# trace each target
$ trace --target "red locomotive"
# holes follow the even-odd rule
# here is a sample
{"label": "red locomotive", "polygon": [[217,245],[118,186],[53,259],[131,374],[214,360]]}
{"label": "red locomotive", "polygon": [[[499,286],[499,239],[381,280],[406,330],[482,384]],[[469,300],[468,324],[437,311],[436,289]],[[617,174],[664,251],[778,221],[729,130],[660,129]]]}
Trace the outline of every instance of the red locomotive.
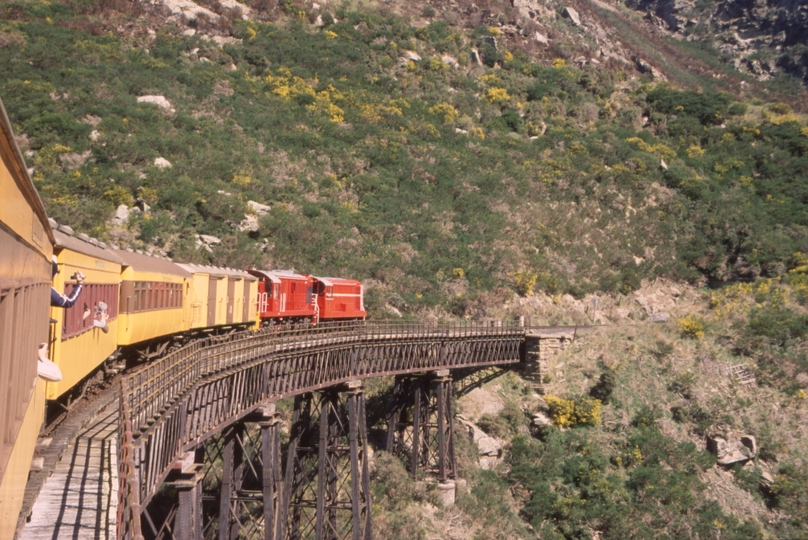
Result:
{"label": "red locomotive", "polygon": [[253,269],[248,272],[259,279],[258,292],[258,312],[263,324],[309,321],[315,324],[327,321],[339,321],[363,319],[367,316],[363,302],[363,289],[360,281],[340,278],[324,278],[301,274],[297,274],[292,271],[270,271]]}
{"label": "red locomotive", "polygon": [[363,287],[359,281],[350,279],[327,277],[311,277],[314,281],[314,291],[316,295],[316,306],[319,319],[324,321],[335,320],[341,320],[364,319],[367,315],[363,302]]}

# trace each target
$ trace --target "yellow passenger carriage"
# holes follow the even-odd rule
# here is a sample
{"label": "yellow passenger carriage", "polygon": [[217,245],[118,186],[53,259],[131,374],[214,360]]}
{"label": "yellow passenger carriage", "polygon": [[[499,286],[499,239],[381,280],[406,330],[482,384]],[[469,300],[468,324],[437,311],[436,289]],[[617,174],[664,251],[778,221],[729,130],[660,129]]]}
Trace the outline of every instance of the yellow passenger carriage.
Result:
{"label": "yellow passenger carriage", "polygon": [[102,365],[106,359],[115,353],[117,348],[119,313],[119,290],[122,261],[113,251],[106,249],[106,245],[84,235],[74,236],[71,228],[62,226],[53,231],[56,242],[55,250],[60,270],[54,279],[53,287],[68,296],[77,285],[75,274],[80,271],[85,277],[83,287],[75,305],[68,308],[51,307],[52,330],[51,357],[60,367],[63,377],[61,381],[48,383],[46,398],[53,400],[59,398]]}
{"label": "yellow passenger carriage", "polygon": [[190,320],[186,312],[186,298],[192,285],[192,277],[190,273],[168,260],[127,251],[113,251],[122,261],[118,330],[118,343],[121,347],[136,344],[144,344],[138,349],[146,358],[160,355],[169,343],[172,335],[187,331],[190,327]]}
{"label": "yellow passenger carriage", "polygon": [[227,268],[190,264],[177,264],[183,269],[193,275],[193,285],[189,298],[189,309],[192,329],[252,325],[257,323],[258,279],[246,272]]}
{"label": "yellow passenger carriage", "polygon": [[44,413],[45,381],[38,377],[37,351],[40,344],[48,341],[48,310],[51,282],[51,260],[53,239],[44,208],[29,176],[3,105],[0,100],[0,226],[0,539],[13,537],[21,507],[31,462]]}

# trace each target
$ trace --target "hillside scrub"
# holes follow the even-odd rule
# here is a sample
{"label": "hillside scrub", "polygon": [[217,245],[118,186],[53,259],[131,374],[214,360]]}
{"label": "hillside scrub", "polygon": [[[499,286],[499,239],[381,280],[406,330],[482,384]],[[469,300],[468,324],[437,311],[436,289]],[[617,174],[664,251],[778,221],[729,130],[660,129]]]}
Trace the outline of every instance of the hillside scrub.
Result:
{"label": "hillside scrub", "polygon": [[[457,505],[447,509],[430,497],[430,481],[412,483],[398,458],[381,454],[377,462],[375,500],[385,530],[419,538],[550,538],[566,539],[673,538],[803,538],[808,532],[805,480],[808,476],[808,430],[806,421],[808,376],[803,339],[808,329],[799,322],[807,312],[797,289],[790,283],[803,274],[795,272],[782,279],[739,284],[708,292],[684,291],[668,323],[633,322],[582,332],[568,348],[550,360],[550,378],[544,398],[534,394],[528,383],[511,371],[484,385],[477,396],[459,397],[456,410],[504,445],[503,461],[492,471],[476,468],[477,453],[460,422],[454,427],[460,475]],[[757,456],[746,462],[720,466],[707,446],[707,437],[732,433],[749,434],[757,439]],[[596,402],[586,394],[606,395],[598,422],[576,421],[576,403]],[[704,333],[699,339],[683,338],[677,321],[686,312],[704,321]],[[760,333],[760,319],[773,313],[792,330],[782,334]],[[757,379],[746,385],[722,368],[745,363]],[[483,404],[499,401],[499,413],[481,414]],[[555,420],[554,425],[529,422],[536,413]]]}
{"label": "hillside scrub", "polygon": [[[573,66],[561,59],[544,64],[517,50],[487,49],[490,28],[461,29],[439,20],[417,29],[399,16],[340,11],[336,22],[319,29],[297,19],[267,23],[233,20],[228,32],[238,40],[223,47],[165,26],[152,38],[90,33],[78,22],[82,15],[66,4],[30,2],[6,5],[15,17],[0,23],[4,47],[0,92],[34,170],[33,178],[52,217],[99,238],[169,254],[178,259],[236,266],[293,267],[300,271],[354,276],[383,291],[371,308],[377,317],[393,297],[409,312],[437,304],[461,318],[484,291],[504,288],[524,294],[534,291],[580,295],[596,290],[627,293],[637,289],[642,279],[663,276],[694,281],[778,276],[788,267],[792,252],[808,252],[806,185],[808,138],[804,119],[775,105],[739,107],[725,94],[696,92],[632,79],[623,70]],[[273,210],[260,219],[258,232],[238,231],[249,199],[268,204]],[[119,227],[109,221],[119,203],[131,206],[138,199],[151,207],[151,212]],[[209,253],[194,247],[193,234],[211,234],[224,240]],[[142,95],[164,95],[174,112],[135,100]],[[471,48],[482,50],[490,67],[470,64]],[[416,51],[423,60],[400,62],[404,50]],[[170,169],[153,166],[159,156],[172,163]],[[445,55],[456,57],[459,68],[443,62]]]}

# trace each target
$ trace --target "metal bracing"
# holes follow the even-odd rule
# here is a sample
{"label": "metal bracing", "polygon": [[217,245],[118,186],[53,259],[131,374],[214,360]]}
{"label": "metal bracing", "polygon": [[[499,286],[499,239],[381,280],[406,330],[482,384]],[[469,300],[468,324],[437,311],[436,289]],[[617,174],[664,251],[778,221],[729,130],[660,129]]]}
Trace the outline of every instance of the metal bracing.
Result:
{"label": "metal bracing", "polygon": [[226,428],[219,436],[210,438],[174,466],[179,471],[170,475],[160,496],[154,498],[144,512],[147,538],[165,539],[198,538],[231,540],[239,538],[274,540],[280,480],[280,420],[271,405]]}
{"label": "metal bracing", "polygon": [[264,540],[274,540],[277,527],[280,501],[281,471],[280,420],[278,414],[273,414],[271,417],[259,423],[261,430],[263,471],[262,472],[262,488],[264,520]]}
{"label": "metal bracing", "polygon": [[453,432],[452,397],[452,381],[447,369],[446,370],[420,376],[396,376],[393,394],[393,409],[388,420],[388,432],[386,450],[408,461],[413,478],[418,478],[420,474],[434,474],[441,483],[455,477],[456,469]]}
{"label": "metal bracing", "polygon": [[370,498],[364,399],[361,383],[348,382],[347,387],[314,394],[307,394],[296,399],[291,438],[288,451],[284,495],[281,505],[277,540],[315,539],[320,540],[371,540]]}

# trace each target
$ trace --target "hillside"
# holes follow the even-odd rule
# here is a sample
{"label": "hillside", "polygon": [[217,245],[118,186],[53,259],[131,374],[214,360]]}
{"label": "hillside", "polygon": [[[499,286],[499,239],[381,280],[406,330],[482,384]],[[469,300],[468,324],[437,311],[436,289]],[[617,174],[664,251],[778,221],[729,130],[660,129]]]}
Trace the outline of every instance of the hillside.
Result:
{"label": "hillside", "polygon": [[[502,377],[457,404],[462,413],[502,446],[502,455],[481,467],[474,443],[458,434],[461,481],[456,507],[442,509],[429,482],[411,482],[397,460],[376,453],[374,519],[381,538],[805,538],[808,533],[806,399],[808,384],[808,122],[806,115],[804,3],[672,2],[537,1],[325,2],[237,0],[14,0],[0,5],[0,93],[48,213],[58,221],[109,243],[186,261],[240,267],[282,268],[362,279],[371,317],[528,319],[543,324],[603,325],[554,358],[544,397],[515,374]],[[706,442],[752,435],[756,451],[738,464],[720,465]]]}
{"label": "hillside", "polygon": [[[702,539],[803,538],[808,534],[808,441],[806,336],[808,332],[806,273],[794,272],[787,283],[762,279],[756,285],[739,284],[711,293],[664,281],[646,285],[630,296],[599,296],[600,309],[608,313],[621,309],[626,317],[618,324],[581,332],[565,350],[551,359],[542,397],[520,376],[509,373],[458,399],[457,409],[463,418],[454,425],[460,472],[457,505],[442,509],[433,483],[410,481],[401,462],[382,453],[376,455],[375,527],[379,538],[459,539],[545,539],[698,538]],[[571,301],[554,303],[538,295],[543,317],[587,320]],[[652,322],[648,314],[671,315],[668,322]],[[468,421],[476,422],[473,445],[467,436]],[[593,306],[593,297],[581,302]]]}
{"label": "hillside", "polygon": [[641,37],[630,19],[602,9],[626,28],[609,29],[607,19],[550,4],[526,23],[518,8],[446,10],[424,6],[411,20],[382,8],[360,12],[319,9],[290,3],[245,15],[215,4],[223,16],[167,16],[150,3],[4,3],[0,89],[46,205],[55,220],[116,244],[151,250],[182,260],[239,266],[259,265],[355,276],[368,282],[372,312],[412,312],[438,305],[455,315],[482,314],[496,298],[535,290],[579,296],[592,291],[632,291],[645,278],[664,276],[696,283],[779,275],[796,264],[793,253],[808,252],[806,181],[808,136],[805,120],[784,102],[769,103],[720,91],[721,79],[687,74],[706,91],[679,89],[671,81],[687,52],[665,64],[655,49],[634,57],[627,42]]}

